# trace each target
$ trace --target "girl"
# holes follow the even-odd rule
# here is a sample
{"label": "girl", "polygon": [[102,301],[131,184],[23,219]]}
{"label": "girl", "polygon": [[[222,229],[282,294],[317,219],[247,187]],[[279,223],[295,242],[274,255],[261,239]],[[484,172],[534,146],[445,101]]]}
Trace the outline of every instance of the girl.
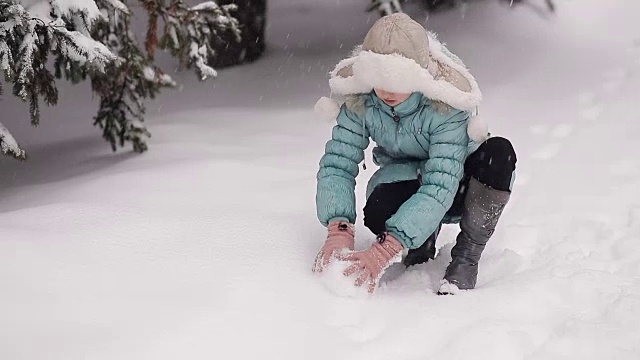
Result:
{"label": "girl", "polygon": [[[482,98],[477,83],[459,59],[451,53],[419,24],[402,13],[387,16],[376,21],[352,56],[340,62],[331,74],[330,85],[332,92],[346,98],[337,115],[337,123],[327,144],[317,177],[316,205],[318,218],[328,229],[328,236],[315,261],[314,272],[320,272],[337,256],[350,262],[344,276],[356,275],[355,286],[368,286],[369,293],[374,291],[384,270],[399,259],[405,248],[409,250],[403,262],[406,267],[428,261],[435,253],[435,241],[442,223],[459,222],[461,230],[451,252],[452,260],[446,271],[439,293],[448,294],[475,287],[481,253],[494,231],[503,209],[509,200],[516,160],[516,155],[510,142],[503,138],[489,138],[486,127],[477,117],[470,117]],[[354,251],[355,193],[355,179],[370,138],[377,144],[372,153],[374,163],[380,166],[368,183],[366,204],[364,208],[364,223],[378,238],[366,251]],[[316,108],[324,107],[320,100]]]}

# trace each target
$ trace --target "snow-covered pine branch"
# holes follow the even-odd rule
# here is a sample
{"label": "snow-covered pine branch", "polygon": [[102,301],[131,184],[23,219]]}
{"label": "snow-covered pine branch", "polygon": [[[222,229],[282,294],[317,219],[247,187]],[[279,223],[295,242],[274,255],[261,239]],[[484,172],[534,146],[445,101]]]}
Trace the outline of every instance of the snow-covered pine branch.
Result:
{"label": "snow-covered pine branch", "polygon": [[[113,150],[129,141],[133,145],[134,151],[143,153],[147,148],[146,141],[150,135],[143,122],[145,113],[144,98],[154,98],[162,88],[175,86],[175,82],[167,75],[162,72],[144,52],[130,29],[131,18],[129,15],[117,16],[113,12],[109,12],[107,18],[103,21],[96,24],[92,36],[105,44],[120,57],[122,61],[109,64],[104,71],[91,74],[91,82],[93,91],[100,96],[100,107],[93,123],[103,130],[103,136],[111,145]],[[98,7],[117,9],[119,5],[111,3],[114,0],[97,0]]]}
{"label": "snow-covered pine branch", "polygon": [[216,70],[207,65],[211,57],[215,56],[215,52],[212,46],[213,40],[225,32],[231,32],[239,42],[240,38],[240,29],[238,20],[230,14],[238,8],[233,4],[220,6],[211,0],[192,7],[187,7],[182,0],[173,0],[168,8],[158,10],[158,15],[164,22],[164,32],[160,42],[160,47],[172,53],[184,65],[188,68],[194,68],[201,80],[217,76]]}
{"label": "snow-covered pine branch", "polygon": [[[58,96],[54,76],[48,68],[50,54],[66,59],[68,66],[74,66],[93,71],[102,71],[107,64],[118,59],[107,47],[91,38],[89,29],[95,21],[101,18],[102,14],[93,0],[0,0],[0,65],[6,82],[13,84],[13,94],[22,100],[29,102],[31,122],[35,125],[39,124],[40,117],[39,102],[41,97],[48,105],[56,105]],[[3,154],[9,153],[4,149],[13,148],[14,139],[4,134],[3,147]]]}
{"label": "snow-covered pine branch", "polygon": [[3,155],[9,155],[22,160],[26,158],[26,155],[24,150],[20,148],[18,144],[14,138],[5,126],[0,122],[0,149]]}
{"label": "snow-covered pine branch", "polygon": [[95,70],[102,72],[105,66],[111,62],[116,60],[117,58],[105,45],[87,36],[83,35],[76,31],[69,31],[64,28],[57,28],[55,31],[57,32],[59,44],[59,50],[62,56],[67,57],[81,65],[87,65]]}
{"label": "snow-covered pine branch", "polygon": [[118,0],[103,0],[103,1],[106,6],[101,5],[98,3],[100,8],[111,8],[111,9],[124,14],[129,15],[130,13],[128,8],[125,4]]}
{"label": "snow-covered pine branch", "polygon": [[[208,65],[215,56],[213,44],[223,41],[221,35],[232,35],[234,39],[240,40],[239,21],[230,15],[237,7],[233,4],[220,6],[214,1],[207,1],[192,7],[186,5],[184,0],[138,0],[149,19],[144,47],[140,46],[129,26],[133,18],[128,6],[130,0],[0,0],[0,66],[6,82],[13,85],[13,94],[30,104],[30,116],[33,126],[40,122],[39,102],[43,100],[47,105],[57,105],[58,95],[55,80],[63,77],[74,83],[90,79],[93,91],[100,96],[100,108],[93,122],[103,130],[103,137],[108,140],[114,150],[128,142],[132,143],[135,151],[147,150],[146,138],[150,136],[143,124],[145,109],[143,99],[155,97],[163,87],[175,86],[175,82],[154,64],[154,52],[157,47],[169,51],[184,66],[195,71],[202,80],[216,75],[215,70]],[[13,137],[5,136],[3,144],[14,144]],[[162,21],[162,36],[158,40],[158,21]],[[50,55],[54,57],[53,70],[49,61]]]}

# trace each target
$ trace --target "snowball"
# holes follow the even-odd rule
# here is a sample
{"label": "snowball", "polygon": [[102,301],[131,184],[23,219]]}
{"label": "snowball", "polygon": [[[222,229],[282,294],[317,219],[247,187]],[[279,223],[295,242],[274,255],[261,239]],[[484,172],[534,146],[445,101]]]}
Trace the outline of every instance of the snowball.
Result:
{"label": "snowball", "polygon": [[328,290],[334,294],[342,297],[355,298],[364,298],[370,295],[368,292],[366,284],[360,287],[354,285],[357,278],[357,273],[347,277],[342,273],[352,264],[352,262],[334,259],[322,272],[318,274],[320,281],[324,286]]}

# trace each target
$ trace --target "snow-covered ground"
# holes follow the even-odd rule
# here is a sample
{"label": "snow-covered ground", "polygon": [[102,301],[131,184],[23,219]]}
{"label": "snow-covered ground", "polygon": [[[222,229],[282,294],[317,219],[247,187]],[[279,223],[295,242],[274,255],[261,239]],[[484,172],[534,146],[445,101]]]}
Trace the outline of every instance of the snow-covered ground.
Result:
{"label": "snow-covered ground", "polygon": [[[426,23],[469,65],[486,95],[481,111],[495,134],[510,137],[519,153],[518,178],[513,197],[482,259],[478,289],[456,296],[440,297],[434,293],[446,267],[457,228],[448,226],[439,240],[443,248],[435,261],[403,272],[394,271],[374,297],[364,299],[341,298],[326,290],[310,270],[326,231],[315,219],[315,172],[332,124],[316,120],[312,111],[315,100],[328,92],[327,73],[362,38],[375,16],[363,13],[367,1],[271,0],[268,55],[254,64],[221,71],[217,80],[198,84],[189,73],[174,76],[186,86],[180,91],[168,91],[149,106],[150,150],[147,154],[112,153],[90,124],[97,105],[86,85],[61,87],[60,106],[43,112],[41,129],[29,128],[26,107],[5,94],[1,103],[2,120],[30,154],[29,162],[0,161],[0,360],[195,359],[639,359],[640,355],[640,165],[636,143],[640,137],[640,27],[637,22],[640,3],[626,0],[559,1],[556,15],[540,13],[527,6],[511,8],[492,1],[429,18]],[[374,238],[359,222],[356,246],[363,247]],[[361,206],[365,181],[375,170],[369,169],[357,178]],[[416,9],[409,8],[422,21]]]}

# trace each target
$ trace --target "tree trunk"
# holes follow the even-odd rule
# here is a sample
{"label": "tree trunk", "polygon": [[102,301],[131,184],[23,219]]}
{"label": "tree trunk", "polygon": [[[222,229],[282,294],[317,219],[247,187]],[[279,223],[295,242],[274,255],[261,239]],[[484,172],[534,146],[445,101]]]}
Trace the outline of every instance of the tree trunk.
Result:
{"label": "tree trunk", "polygon": [[463,1],[457,0],[422,0],[423,4],[426,10],[430,12],[434,12],[442,10],[448,10],[453,8]]}
{"label": "tree trunk", "polygon": [[240,22],[241,36],[241,42],[236,41],[233,35],[225,33],[221,35],[221,39],[216,40],[212,45],[217,52],[217,56],[210,60],[209,65],[215,68],[219,68],[229,66],[241,64],[247,62],[251,62],[259,58],[266,48],[265,37],[266,13],[266,0],[220,0],[216,1],[219,5],[232,4],[236,4],[239,9],[231,14]]}

